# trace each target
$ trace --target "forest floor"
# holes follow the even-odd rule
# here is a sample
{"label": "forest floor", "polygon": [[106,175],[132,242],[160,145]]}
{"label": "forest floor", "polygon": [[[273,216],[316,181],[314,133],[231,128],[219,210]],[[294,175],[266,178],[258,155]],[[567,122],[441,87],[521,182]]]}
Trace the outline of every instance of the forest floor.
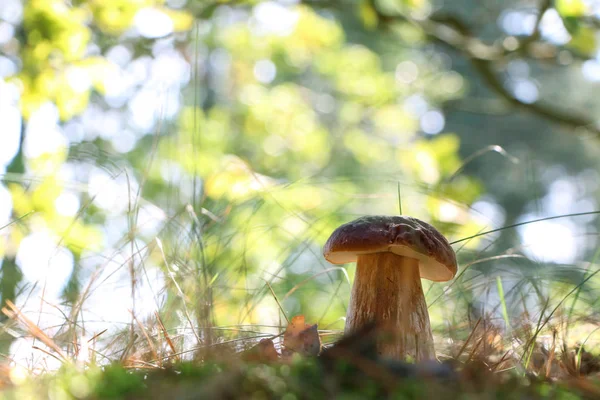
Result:
{"label": "forest floor", "polygon": [[438,356],[438,361],[415,363],[386,360],[377,356],[373,327],[323,346],[314,347],[311,325],[305,329],[285,329],[282,340],[264,339],[240,353],[227,346],[213,346],[210,351],[198,352],[193,360],[182,361],[172,357],[169,362],[157,364],[150,354],[107,365],[92,365],[75,361],[67,362],[57,371],[37,375],[19,374],[19,369],[4,367],[0,372],[3,388],[0,398],[13,399],[253,399],[366,399],[370,398],[427,399],[600,399],[600,358],[581,347],[570,349],[557,345],[547,349],[541,342],[531,341],[522,352],[497,348],[497,337],[480,329],[477,323],[468,339],[458,345],[453,356]]}

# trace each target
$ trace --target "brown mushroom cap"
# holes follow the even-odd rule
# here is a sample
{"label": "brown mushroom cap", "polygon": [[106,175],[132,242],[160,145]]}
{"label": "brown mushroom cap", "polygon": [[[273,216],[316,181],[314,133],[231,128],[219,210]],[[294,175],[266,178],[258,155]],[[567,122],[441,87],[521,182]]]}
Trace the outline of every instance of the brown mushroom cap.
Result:
{"label": "brown mushroom cap", "polygon": [[455,253],[445,237],[431,225],[418,219],[406,216],[365,216],[340,226],[334,231],[326,243],[323,250],[324,257],[333,264],[340,264],[356,262],[358,255],[382,252],[391,252],[399,255],[418,259],[421,278],[436,281],[448,281],[456,275],[457,265]]}

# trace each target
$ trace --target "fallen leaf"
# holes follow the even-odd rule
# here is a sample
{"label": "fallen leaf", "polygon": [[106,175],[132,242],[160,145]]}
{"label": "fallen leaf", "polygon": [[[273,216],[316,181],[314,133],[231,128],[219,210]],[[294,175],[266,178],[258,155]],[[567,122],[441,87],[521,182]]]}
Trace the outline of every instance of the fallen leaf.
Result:
{"label": "fallen leaf", "polygon": [[270,339],[262,339],[258,344],[246,351],[242,355],[242,359],[249,362],[267,363],[271,362],[275,362],[279,360],[279,354],[275,349],[273,341]]}
{"label": "fallen leaf", "polygon": [[283,339],[283,350],[282,355],[285,357],[290,357],[295,353],[307,356],[315,356],[319,354],[321,350],[321,343],[318,331],[317,324],[312,325],[306,324],[304,315],[297,315],[299,316],[294,316],[286,329]]}

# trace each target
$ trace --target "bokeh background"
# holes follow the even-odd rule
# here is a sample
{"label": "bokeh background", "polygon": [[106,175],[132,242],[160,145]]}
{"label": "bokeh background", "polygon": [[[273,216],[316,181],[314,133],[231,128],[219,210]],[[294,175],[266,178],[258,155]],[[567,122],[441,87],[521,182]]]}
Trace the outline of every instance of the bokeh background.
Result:
{"label": "bokeh background", "polygon": [[[336,226],[364,214],[410,214],[434,224],[454,243],[461,265],[459,278],[450,283],[424,283],[438,349],[469,332],[468,324],[484,315],[510,342],[515,326],[549,319],[555,328],[569,326],[572,340],[596,341],[598,218],[600,187],[600,53],[599,48],[600,0],[489,1],[485,0],[276,1],[176,0],[1,0],[0,7],[0,295],[3,307],[12,302],[37,326],[68,350],[93,338],[99,361],[122,359],[143,350],[146,335],[161,336],[160,319],[183,355],[191,357],[197,348],[279,332],[287,316],[302,314],[322,330],[324,340],[342,329],[355,266],[330,266],[321,256],[321,246]],[[1,315],[0,353],[27,366],[55,364],[13,321]]]}

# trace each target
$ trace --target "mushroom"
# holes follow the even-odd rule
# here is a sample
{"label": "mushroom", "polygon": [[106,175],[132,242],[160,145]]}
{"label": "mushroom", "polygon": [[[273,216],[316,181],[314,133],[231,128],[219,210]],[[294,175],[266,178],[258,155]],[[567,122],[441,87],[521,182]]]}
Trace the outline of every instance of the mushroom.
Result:
{"label": "mushroom", "polygon": [[365,216],[340,226],[331,235],[323,249],[324,258],[334,264],[358,262],[346,318],[345,334],[355,332],[373,321],[388,337],[380,337],[377,344],[378,354],[384,357],[401,360],[410,357],[417,361],[436,358],[429,318],[420,278],[436,281],[449,281],[456,275],[457,265],[455,253],[445,237],[431,225],[415,218],[404,216]]}

